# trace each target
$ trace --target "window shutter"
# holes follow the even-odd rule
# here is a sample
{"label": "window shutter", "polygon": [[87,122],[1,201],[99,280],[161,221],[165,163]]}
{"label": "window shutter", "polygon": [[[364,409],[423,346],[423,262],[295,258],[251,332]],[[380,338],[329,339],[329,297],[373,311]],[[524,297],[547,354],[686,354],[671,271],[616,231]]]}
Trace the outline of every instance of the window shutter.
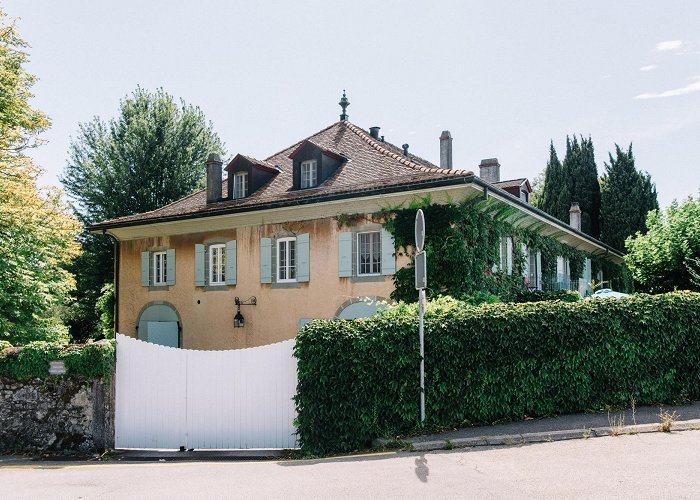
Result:
{"label": "window shutter", "polygon": [[297,282],[308,282],[310,278],[310,260],[309,237],[308,233],[297,235],[296,241],[297,263]]}
{"label": "window shutter", "polygon": [[341,232],[339,235],[339,252],[338,256],[339,270],[339,277],[352,277],[352,232]]}
{"label": "window shutter", "polygon": [[205,245],[201,244],[195,244],[195,275],[194,273],[195,286],[205,286],[205,264],[204,260],[205,254]]}
{"label": "window shutter", "polygon": [[272,242],[271,238],[261,238],[260,243],[260,283],[271,283],[272,281],[271,265],[272,257]]}
{"label": "window shutter", "polygon": [[175,249],[167,249],[166,252],[166,285],[174,285],[176,278],[176,270]]}
{"label": "window shutter", "polygon": [[396,266],[394,254],[394,237],[385,229],[381,229],[381,275],[393,275],[396,271]]}
{"label": "window shutter", "polygon": [[237,280],[237,244],[236,240],[231,240],[226,242],[225,259],[226,259],[225,272],[225,281],[227,285],[235,285]]}
{"label": "window shutter", "polygon": [[141,252],[141,286],[148,287],[150,283],[150,252]]}

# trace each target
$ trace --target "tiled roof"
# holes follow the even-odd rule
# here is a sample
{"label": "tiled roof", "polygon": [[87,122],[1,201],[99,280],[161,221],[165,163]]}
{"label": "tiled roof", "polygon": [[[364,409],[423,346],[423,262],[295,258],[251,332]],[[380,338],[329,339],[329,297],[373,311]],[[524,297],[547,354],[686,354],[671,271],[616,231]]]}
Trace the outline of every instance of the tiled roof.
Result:
{"label": "tiled roof", "polygon": [[278,172],[280,169],[276,166],[264,161],[261,161],[246,155],[241,154],[237,154],[231,161],[224,170],[230,171],[231,167],[236,163],[238,159],[242,158],[253,164],[262,168],[265,170],[273,172]]}
{"label": "tiled roof", "polygon": [[[92,229],[98,229],[104,225],[144,223],[162,218],[206,214],[233,208],[250,209],[276,202],[303,200],[308,202],[321,201],[328,195],[357,194],[366,191],[397,186],[418,185],[426,181],[472,176],[472,171],[439,168],[428,161],[412,154],[404,155],[403,150],[389,143],[372,138],[368,132],[347,121],[339,121],[311,136],[261,161],[246,157],[250,162],[268,166],[276,166],[280,171],[266,184],[246,198],[206,204],[206,190],[201,190],[163,207],[149,212],[127,216],[95,224]],[[347,159],[330,178],[315,188],[292,190],[292,160],[290,156],[305,140],[321,148]],[[227,197],[227,183],[223,182],[222,197]]]}
{"label": "tiled roof", "polygon": [[502,189],[510,188],[515,187],[520,187],[523,183],[527,181],[527,179],[525,178],[519,178],[521,179],[517,179],[495,182],[493,185]]}

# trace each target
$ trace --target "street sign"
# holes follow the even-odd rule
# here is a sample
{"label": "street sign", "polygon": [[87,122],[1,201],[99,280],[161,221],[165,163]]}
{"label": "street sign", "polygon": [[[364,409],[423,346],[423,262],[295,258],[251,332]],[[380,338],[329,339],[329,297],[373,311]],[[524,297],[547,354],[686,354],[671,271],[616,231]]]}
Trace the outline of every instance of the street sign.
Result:
{"label": "street sign", "polygon": [[416,251],[421,252],[423,251],[425,236],[425,222],[424,215],[422,209],[419,209],[416,214],[415,223],[415,233]]}
{"label": "street sign", "polygon": [[424,251],[418,252],[415,257],[415,286],[416,290],[422,290],[427,288],[427,264],[426,253]]}

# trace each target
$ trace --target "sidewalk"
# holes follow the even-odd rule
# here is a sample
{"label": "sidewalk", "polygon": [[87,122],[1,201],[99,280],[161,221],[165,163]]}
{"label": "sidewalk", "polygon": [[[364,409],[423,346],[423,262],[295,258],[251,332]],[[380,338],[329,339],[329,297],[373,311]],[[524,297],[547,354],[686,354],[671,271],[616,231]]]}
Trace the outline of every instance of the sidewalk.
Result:
{"label": "sidewalk", "polygon": [[[700,430],[700,400],[681,406],[652,406],[638,407],[634,413],[630,410],[607,413],[589,413],[563,415],[554,418],[536,419],[491,426],[469,427],[437,434],[426,435],[403,439],[402,441],[411,445],[415,451],[425,451],[463,447],[507,445],[575,439],[581,439],[604,436],[653,432],[661,432],[662,418],[660,414],[662,410],[676,418],[666,419],[672,431],[685,430]],[[390,441],[379,439],[374,441],[374,445],[385,445]]]}

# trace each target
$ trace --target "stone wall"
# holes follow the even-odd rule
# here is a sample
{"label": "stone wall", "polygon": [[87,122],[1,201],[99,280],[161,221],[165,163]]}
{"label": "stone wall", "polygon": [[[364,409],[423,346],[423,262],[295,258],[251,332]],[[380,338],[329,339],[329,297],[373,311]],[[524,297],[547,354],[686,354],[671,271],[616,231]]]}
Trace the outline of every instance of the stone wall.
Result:
{"label": "stone wall", "polygon": [[103,379],[91,380],[79,377],[52,377],[48,379],[35,379],[20,381],[0,378],[0,453],[16,452],[85,453],[97,452],[114,447],[114,402],[112,381]]}

